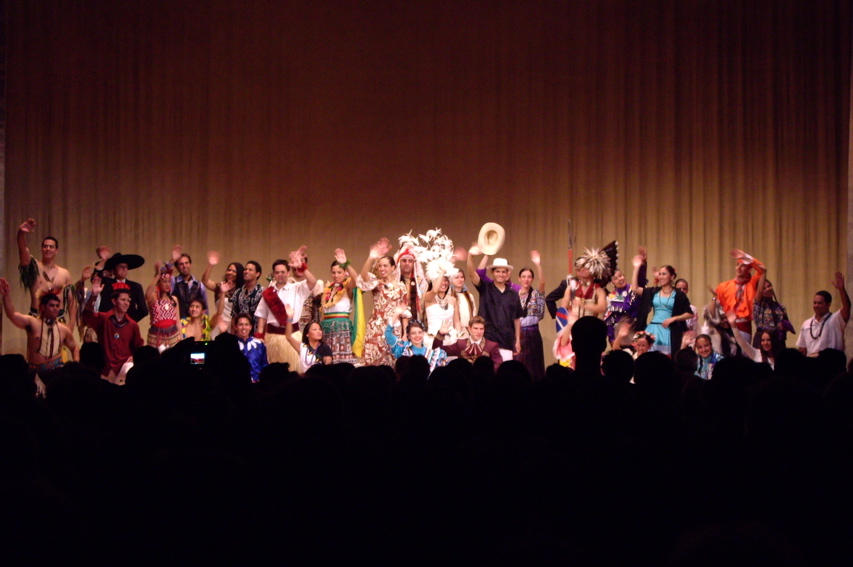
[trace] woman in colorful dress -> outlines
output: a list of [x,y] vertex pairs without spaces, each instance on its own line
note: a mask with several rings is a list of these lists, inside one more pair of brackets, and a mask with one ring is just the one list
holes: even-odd
[[171,295],[171,287],[172,275],[171,266],[164,267],[161,262],[156,262],[155,267],[155,274],[153,280],[149,285],[146,291],[146,299],[148,304],[150,316],[150,326],[147,338],[147,345],[157,348],[161,352],[177,344],[182,338],[178,327],[179,315],[177,298]]
[[[392,365],[394,360],[391,354],[391,349],[386,340],[386,328],[389,323],[389,317],[393,317],[396,308],[407,304],[407,286],[401,282],[396,270],[396,263],[388,253],[391,248],[388,238],[383,238],[371,246],[369,256],[363,268],[357,284],[361,290],[373,292],[373,312],[366,326],[363,361],[365,365]],[[412,314],[406,310],[406,318],[411,318]]]
[[[428,339],[429,344],[424,344],[427,337],[423,324],[416,320],[411,320],[406,327],[406,340],[397,337],[394,332],[394,327],[390,322],[386,327],[386,341],[390,346],[392,355],[395,361],[402,356],[424,356],[429,364],[430,374],[437,366],[444,366],[447,356],[441,348],[432,349],[432,338]],[[451,329],[449,324],[446,320],[437,332],[446,333]],[[398,318],[405,314],[398,310]]]
[[[645,330],[656,337],[652,350],[662,352],[670,356],[681,348],[682,336],[686,328],[686,321],[693,317],[688,297],[675,288],[676,272],[672,266],[665,265],[657,271],[657,287],[646,288],[638,286],[639,270],[646,261],[647,255],[645,248],[641,246],[633,261],[634,269],[632,280],[632,289],[635,294],[642,297],[642,302],[636,325],[637,330]],[[647,323],[648,315],[652,310],[654,314],[651,322]]]
[[694,349],[699,356],[697,364],[696,376],[705,380],[711,379],[714,367],[718,362],[724,358],[722,354],[714,351],[710,335],[702,334],[696,338]]
[[774,342],[785,346],[787,332],[795,332],[793,326],[790,322],[785,306],[778,302],[772,283],[766,279],[766,270],[761,274],[758,284],[753,306],[753,318],[756,328],[752,343],[753,348],[760,348],[763,333],[769,333],[774,336]]
[[533,381],[541,381],[545,376],[544,351],[539,325],[545,313],[545,283],[540,254],[535,249],[531,253],[531,260],[536,268],[539,281],[538,289],[533,288],[534,275],[532,270],[526,267],[521,269],[518,276],[520,284],[519,296],[524,315],[521,320],[521,352],[515,355],[515,359],[523,363],[529,371]]
[[[224,306],[224,311],[217,326],[215,326],[211,333],[211,337],[215,338],[218,334],[229,331],[231,324],[233,303],[230,300],[236,291],[244,286],[244,268],[242,264],[235,262],[228,265],[222,282],[214,282],[210,277],[213,267],[221,261],[221,255],[217,252],[211,250],[208,254],[208,265],[202,276],[201,280],[207,289],[215,292],[215,301],[218,302],[219,298],[224,294],[226,300]],[[227,292],[223,292],[222,287],[223,283],[230,283],[234,286]]]
[[352,351],[353,335],[353,327],[350,317],[352,310],[353,291],[356,285],[358,274],[350,264],[343,249],[335,249],[335,259],[331,265],[331,278],[324,288],[321,301],[322,321],[321,325],[325,342],[332,349],[333,363],[356,363],[357,360]]

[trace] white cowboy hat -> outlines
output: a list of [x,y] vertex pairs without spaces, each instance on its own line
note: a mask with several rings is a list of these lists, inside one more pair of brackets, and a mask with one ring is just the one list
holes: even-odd
[[495,258],[493,264],[486,267],[490,271],[496,268],[505,268],[511,271],[515,268],[511,265],[509,265],[506,259],[502,258]]
[[504,244],[505,236],[505,229],[500,225],[493,222],[487,222],[481,228],[479,233],[477,246],[482,253],[489,256],[496,254]]

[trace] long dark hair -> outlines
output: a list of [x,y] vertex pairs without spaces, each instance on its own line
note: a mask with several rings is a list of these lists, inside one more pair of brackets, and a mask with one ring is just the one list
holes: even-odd
[[[231,291],[235,291],[238,289],[243,287],[245,283],[244,274],[244,267],[241,263],[237,262],[228,263],[228,267],[234,266],[236,271],[235,288]],[[227,271],[227,266],[225,270]]]

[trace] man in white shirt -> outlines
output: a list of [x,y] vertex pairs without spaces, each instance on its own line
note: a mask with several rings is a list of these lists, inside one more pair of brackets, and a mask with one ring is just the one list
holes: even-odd
[[843,275],[837,271],[833,285],[838,289],[841,296],[842,306],[838,312],[829,312],[832,300],[831,294],[826,291],[820,291],[814,296],[813,305],[815,316],[805,321],[797,341],[797,346],[800,352],[810,357],[816,357],[823,350],[829,348],[844,351],[844,331],[850,315],[851,303],[845,288]]
[[[288,362],[291,368],[298,371],[299,367],[299,355],[292,347],[285,336],[287,323],[292,324],[295,338],[300,339],[298,324],[304,303],[316,283],[316,277],[309,271],[304,258],[304,253],[302,249],[290,254],[290,261],[281,259],[277,260],[273,263],[273,282],[266,288],[255,312],[257,331],[255,337],[265,340],[269,362]],[[292,266],[296,275],[305,277],[300,281],[288,282],[288,274]]]

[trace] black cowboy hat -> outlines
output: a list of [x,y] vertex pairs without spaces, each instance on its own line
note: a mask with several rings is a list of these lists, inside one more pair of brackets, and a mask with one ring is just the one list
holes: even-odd
[[109,271],[113,271],[117,265],[123,263],[127,264],[129,270],[135,269],[141,267],[145,261],[143,257],[133,254],[124,254],[117,252],[110,257],[106,262],[104,268]]

